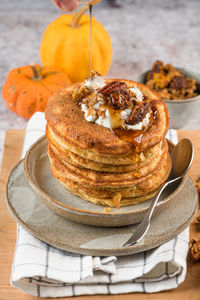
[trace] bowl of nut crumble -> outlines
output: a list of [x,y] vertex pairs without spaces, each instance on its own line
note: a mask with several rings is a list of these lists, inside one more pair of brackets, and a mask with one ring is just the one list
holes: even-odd
[[170,115],[170,127],[175,129],[182,128],[193,119],[198,119],[200,111],[200,75],[192,71],[187,70],[183,68],[175,67],[170,64],[165,64],[161,61],[155,61],[151,69],[141,74],[136,80],[145,84],[149,87],[157,92],[162,97],[166,104]]

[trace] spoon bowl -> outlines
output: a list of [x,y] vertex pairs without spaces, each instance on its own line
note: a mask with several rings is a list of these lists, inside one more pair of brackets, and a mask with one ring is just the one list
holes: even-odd
[[154,198],[153,199],[151,204],[143,220],[136,229],[135,231],[128,240],[128,241],[122,245],[127,247],[132,245],[138,242],[144,237],[148,230],[150,225],[150,221],[155,207],[164,189],[170,184],[184,177],[190,168],[193,160],[194,155],[194,151],[193,146],[190,140],[188,139],[182,139],[174,148],[171,152],[170,154],[172,162],[172,169],[169,178],[169,180],[164,183],[158,191]]
[[192,144],[190,140],[188,139],[182,139],[175,147],[171,153],[170,154],[172,162],[172,168],[170,176],[170,180],[171,179],[178,177],[182,177],[187,173],[191,166],[193,160],[194,152]]

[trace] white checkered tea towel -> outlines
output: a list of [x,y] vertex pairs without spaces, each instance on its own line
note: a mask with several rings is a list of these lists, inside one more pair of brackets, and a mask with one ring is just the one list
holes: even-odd
[[[34,237],[18,225],[17,239],[15,253],[12,267],[11,282],[12,285],[27,293],[37,296],[46,297],[59,297],[83,295],[106,294],[116,294],[136,292],[141,292],[152,293],[175,288],[184,281],[186,273],[186,259],[188,250],[189,234],[188,228],[176,237],[164,244],[154,249],[141,253],[127,256],[117,257],[97,257],[78,255],[59,250],[41,241]],[[32,143],[45,133],[45,121],[43,113],[36,113],[30,120],[27,127],[23,152],[23,156]],[[168,134],[168,138],[175,143],[177,142],[177,135],[175,130],[170,130]]]

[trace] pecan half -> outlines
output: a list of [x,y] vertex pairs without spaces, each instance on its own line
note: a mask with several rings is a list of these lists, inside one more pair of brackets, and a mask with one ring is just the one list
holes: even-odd
[[100,93],[104,95],[105,96],[109,95],[114,92],[120,93],[120,92],[125,90],[127,88],[127,84],[124,82],[114,81],[106,85],[97,92]]
[[143,119],[149,110],[150,106],[150,104],[146,102],[147,103],[139,103],[133,110],[128,118],[125,122],[127,123],[125,124],[133,125],[138,123],[143,120]]

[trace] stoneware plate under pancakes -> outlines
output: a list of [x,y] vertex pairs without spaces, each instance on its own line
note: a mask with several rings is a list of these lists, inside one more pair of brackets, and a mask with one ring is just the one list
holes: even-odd
[[112,255],[127,255],[143,251],[154,248],[171,239],[187,227],[192,221],[196,213],[198,202],[198,197],[196,189],[191,179],[187,176],[183,186],[172,201],[156,216],[152,219],[150,228],[142,241],[134,245],[124,249],[122,246],[128,239],[135,229],[137,225],[131,225],[127,226],[110,228],[85,225],[77,223],[62,217],[57,214],[50,209],[39,199],[30,186],[24,173],[23,162],[22,160],[13,170],[10,175],[7,186],[7,197],[6,202],[11,215],[28,231],[33,235],[43,241],[57,248],[71,252],[87,255],[107,256]]
[[[100,205],[96,205],[81,198],[71,193],[66,189],[62,185],[56,178],[54,178],[51,172],[49,159],[47,153],[47,141],[45,137],[41,137],[36,143],[32,145],[27,154],[24,161],[24,168],[27,179],[37,196],[51,209],[58,214],[76,222],[90,225],[110,227],[129,225],[140,222],[143,218],[151,202],[151,200],[135,205],[120,208],[120,210],[112,207],[109,213],[104,212],[104,207]],[[167,193],[163,193],[162,197],[154,211],[154,216],[167,206],[171,201],[175,201],[178,194],[183,187],[184,186],[185,178],[174,185],[170,185]],[[169,146],[173,147],[170,142]]]

